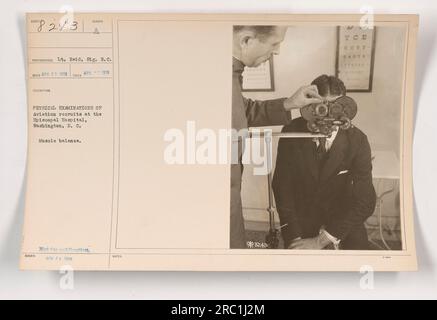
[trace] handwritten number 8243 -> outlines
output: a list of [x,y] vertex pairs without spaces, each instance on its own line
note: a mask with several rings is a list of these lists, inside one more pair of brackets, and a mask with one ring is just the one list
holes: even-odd
[[[73,31],[77,30],[78,25],[78,21],[74,21],[70,24],[69,25],[68,20],[66,20],[62,23],[63,24],[59,23],[58,28],[55,23],[52,23],[48,24],[47,28],[48,32],[54,31],[57,30],[62,31],[66,29]],[[44,28],[42,28],[46,25],[46,21],[42,19],[41,19],[39,23],[39,25],[37,29],[38,32],[42,32]]]

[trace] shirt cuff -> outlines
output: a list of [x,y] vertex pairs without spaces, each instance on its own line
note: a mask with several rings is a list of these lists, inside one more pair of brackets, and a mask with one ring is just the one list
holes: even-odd
[[290,111],[291,119],[295,119],[301,117],[300,109],[291,109]]
[[337,250],[339,250],[339,245],[341,240],[340,240],[333,236],[324,229],[322,228],[320,231],[320,236],[321,234],[323,238],[325,238],[335,246],[333,247]]

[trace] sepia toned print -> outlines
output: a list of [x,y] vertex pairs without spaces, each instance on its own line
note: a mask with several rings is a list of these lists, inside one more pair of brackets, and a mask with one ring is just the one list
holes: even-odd
[[362,15],[259,15],[75,13],[67,17],[58,13],[28,13],[27,18],[28,159],[24,225],[20,269],[58,270],[67,266],[71,270],[318,271],[359,271],[364,265],[374,270],[416,270],[416,261],[412,205],[411,152],[415,46],[418,18],[412,15],[375,15],[371,31],[365,31],[360,24]]
[[[231,248],[261,248],[372,250],[401,250],[403,238],[401,223],[399,179],[400,175],[400,122],[404,67],[403,53],[406,27],[335,26],[329,27],[234,26],[233,101],[234,118],[242,117],[235,114],[235,109],[244,109],[249,128],[260,126],[277,132],[269,142],[273,151],[274,179],[263,179],[247,173],[243,178],[243,189],[231,193]],[[257,90],[256,94],[239,92],[238,79],[244,80],[245,71],[260,68],[251,62],[251,54],[258,65],[266,64],[274,56],[278,93],[274,94],[265,90]],[[292,82],[298,88],[310,90],[304,96],[315,101],[298,100],[289,87]],[[242,213],[237,211],[232,203],[237,201],[242,192]],[[307,133],[294,138],[281,137],[281,133]],[[275,121],[275,110],[290,113]],[[242,180],[238,176],[239,168],[235,167],[231,180]],[[286,104],[291,100],[296,100],[291,108]],[[304,70],[296,77],[295,68]],[[282,94],[291,98],[276,99]]]

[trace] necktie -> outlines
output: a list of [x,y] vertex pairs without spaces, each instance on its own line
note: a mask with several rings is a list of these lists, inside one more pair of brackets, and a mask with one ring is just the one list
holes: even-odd
[[327,150],[326,149],[326,138],[324,137],[320,138],[318,140],[319,143],[317,147],[317,152],[318,156],[319,156],[323,157]]
[[319,170],[319,174],[320,174],[323,168],[326,158],[327,153],[326,146],[326,138],[319,138],[318,141],[319,143],[316,150],[316,158],[318,165]]

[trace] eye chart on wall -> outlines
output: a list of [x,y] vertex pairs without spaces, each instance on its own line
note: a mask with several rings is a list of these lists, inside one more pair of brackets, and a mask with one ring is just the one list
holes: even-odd
[[337,32],[338,37],[337,50],[336,74],[345,84],[348,92],[370,92],[372,89],[373,65],[374,61],[374,50],[375,32],[376,28],[370,29],[365,29],[358,26],[339,26]]

